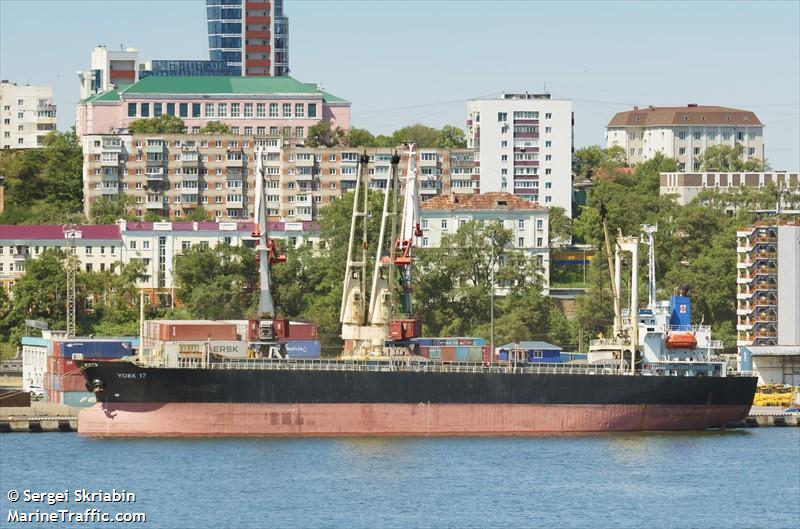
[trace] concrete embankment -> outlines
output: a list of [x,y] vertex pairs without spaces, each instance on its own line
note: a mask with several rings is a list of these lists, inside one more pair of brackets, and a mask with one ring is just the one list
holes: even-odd
[[59,404],[34,402],[30,407],[0,407],[0,433],[24,432],[28,433],[51,432],[72,432],[77,431],[77,417],[80,409]]

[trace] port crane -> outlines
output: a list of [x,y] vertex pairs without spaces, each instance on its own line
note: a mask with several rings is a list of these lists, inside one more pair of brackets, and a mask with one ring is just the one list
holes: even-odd
[[[354,191],[354,201],[340,315],[345,355],[357,356],[376,355],[406,355],[410,353],[409,340],[421,335],[421,323],[414,313],[412,302],[412,267],[415,239],[422,235],[420,224],[418,183],[415,144],[406,144],[404,154],[407,159],[407,170],[402,178],[399,171],[401,157],[396,152],[391,159],[391,168],[384,194],[380,231],[375,249],[369,304],[366,297],[369,250],[368,224],[369,220],[369,156],[365,153],[359,157],[358,177]],[[402,199],[402,210],[398,209]]]
[[257,240],[255,248],[259,265],[260,287],[257,321],[257,340],[251,341],[251,347],[258,352],[259,356],[270,357],[278,355],[278,341],[274,326],[275,311],[270,282],[270,266],[286,261],[286,256],[278,254],[274,240],[269,237],[265,193],[265,171],[263,165],[263,146],[256,149],[255,193],[254,229],[251,235]]

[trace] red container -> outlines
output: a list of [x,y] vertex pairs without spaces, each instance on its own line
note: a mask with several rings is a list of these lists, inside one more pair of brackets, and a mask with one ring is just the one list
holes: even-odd
[[441,346],[441,362],[456,362],[456,346]]
[[482,361],[485,362],[491,362],[492,358],[492,353],[491,346],[483,346],[482,349]]
[[61,377],[61,391],[86,391],[86,383],[84,378],[82,374],[74,374],[70,375],[65,375]]
[[314,340],[317,338],[316,325],[312,323],[298,322],[290,322],[288,326],[288,337],[292,340]]
[[237,338],[236,325],[228,323],[161,323],[159,331],[159,338],[163,341],[197,340],[228,341],[235,341]]
[[388,337],[392,340],[405,340],[421,336],[421,320],[395,320],[390,323]]

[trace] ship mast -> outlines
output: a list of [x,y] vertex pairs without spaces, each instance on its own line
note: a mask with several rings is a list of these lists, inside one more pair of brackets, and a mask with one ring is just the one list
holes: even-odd
[[285,261],[286,257],[282,255],[278,255],[273,240],[269,238],[265,194],[265,173],[263,165],[263,147],[259,146],[256,150],[255,199],[255,221],[252,236],[258,240],[256,250],[259,263],[260,288],[258,312],[258,319],[274,318],[275,311],[270,284],[270,265]]
[[649,252],[648,255],[648,295],[649,293],[648,307],[651,311],[655,309],[656,301],[656,286],[655,263],[654,233],[658,231],[658,227],[645,224],[641,226],[643,231],[648,237]]

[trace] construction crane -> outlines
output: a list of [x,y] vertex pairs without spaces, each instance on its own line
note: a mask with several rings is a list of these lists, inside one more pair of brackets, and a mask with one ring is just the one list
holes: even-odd
[[66,274],[66,331],[67,337],[74,337],[76,334],[76,280],[77,270],[79,266],[78,259],[75,253],[75,238],[80,236],[80,231],[76,230],[71,224],[64,227],[64,236],[68,243],[68,250],[65,264]]
[[[415,149],[412,143],[404,153],[409,163],[402,184],[398,169],[400,157],[396,152],[391,160],[391,169],[385,190],[380,230],[376,246],[372,280],[368,306],[366,296],[367,261],[370,247],[368,238],[369,198],[368,156],[364,153],[359,159],[358,178],[354,192],[354,203],[340,317],[342,324],[342,337],[345,343],[345,354],[355,356],[408,354],[408,340],[420,335],[421,325],[413,313],[411,292],[412,250],[415,238],[420,236],[418,181]],[[402,211],[397,210],[402,199]]]
[[256,251],[259,265],[260,287],[258,313],[258,340],[250,344],[260,350],[261,356],[273,356],[277,350],[277,339],[273,323],[275,311],[270,282],[270,266],[287,260],[285,255],[278,255],[274,241],[269,237],[266,207],[265,187],[265,173],[263,165],[263,147],[257,147],[256,152],[254,229],[251,235],[257,240]]

